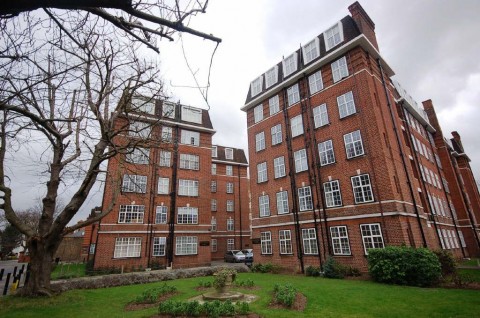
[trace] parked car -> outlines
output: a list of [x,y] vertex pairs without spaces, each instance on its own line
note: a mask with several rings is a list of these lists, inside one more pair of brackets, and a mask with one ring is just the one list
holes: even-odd
[[253,263],[253,249],[243,249],[242,252],[245,256],[245,263],[248,265]]
[[224,261],[227,262],[244,262],[245,260],[245,254],[241,253],[243,252],[239,250],[230,250],[232,251],[227,251],[224,256]]

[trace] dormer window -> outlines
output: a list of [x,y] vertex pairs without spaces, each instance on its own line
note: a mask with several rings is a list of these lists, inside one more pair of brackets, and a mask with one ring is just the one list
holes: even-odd
[[323,33],[325,42],[326,50],[327,51],[331,49],[340,43],[344,40],[342,23],[340,21],[332,27],[327,30]]
[[182,106],[181,113],[181,118],[183,121],[194,122],[192,123],[202,124],[202,110],[200,109],[186,106]]
[[162,116],[164,117],[173,118],[171,119],[175,118],[175,105],[172,103],[165,102],[163,103],[162,112]]
[[138,97],[133,97],[131,101],[131,107],[133,111],[146,113],[149,114],[154,114],[155,112],[155,102],[153,99],[149,99]]
[[225,158],[228,160],[233,160],[233,149],[230,148],[226,148],[225,151]]
[[309,63],[313,60],[320,56],[319,40],[317,36],[316,38],[308,43],[302,47],[302,49],[304,64],[308,64]]
[[295,52],[286,58],[282,61],[283,70],[283,74],[285,78],[297,70],[297,53]]
[[217,146],[212,146],[212,157],[215,157],[216,159],[217,155]]
[[251,82],[251,97],[253,97],[261,93],[262,89],[263,75],[262,75],[258,77],[258,78]]
[[265,73],[265,76],[266,88],[268,88],[277,83],[278,81],[278,66],[275,66],[269,70]]

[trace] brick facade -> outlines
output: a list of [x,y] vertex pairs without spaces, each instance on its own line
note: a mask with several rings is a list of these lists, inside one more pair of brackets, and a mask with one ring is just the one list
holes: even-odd
[[[357,2],[349,7],[351,14],[252,82],[244,108],[247,118],[251,178],[250,182],[252,206],[252,238],[256,262],[270,262],[301,271],[308,265],[320,266],[330,254],[343,263],[367,271],[366,250],[370,247],[397,245],[449,249],[458,257],[467,256],[458,239],[458,221],[449,207],[453,194],[444,190],[445,173],[436,158],[440,155],[434,140],[435,130],[425,113],[391,77],[395,74],[378,52],[373,22]],[[288,193],[288,212],[277,206],[277,194]],[[285,175],[275,171],[281,167],[275,159],[282,157],[285,167]],[[272,132],[278,124],[281,128],[281,143]],[[329,117],[322,122],[320,114],[326,110]],[[272,110],[277,97],[279,105],[278,111]],[[333,157],[324,149],[333,147]],[[258,146],[264,135],[265,147]],[[320,77],[323,85],[317,85]]]
[[[101,220],[98,231],[98,239],[95,254],[94,268],[117,267],[126,270],[158,266],[179,268],[209,265],[212,259],[222,257],[227,245],[226,237],[234,239],[236,249],[250,245],[247,162],[243,150],[227,147],[235,156],[218,161],[212,154],[212,149],[226,151],[226,147],[212,146],[213,128],[207,111],[187,106],[157,101],[149,113],[136,113],[117,121],[117,128],[129,127],[128,131],[118,136],[117,143],[125,145],[136,141],[135,149],[143,149],[143,153],[132,153],[133,148],[124,149],[121,153],[109,160],[102,209],[113,209],[110,213]],[[138,122],[149,123],[143,135],[133,132],[135,125],[133,119]],[[232,212],[226,212],[226,200],[232,200],[234,207]],[[226,182],[233,182],[233,193],[225,193]],[[231,232],[226,229],[227,218],[232,218],[234,227]],[[211,209],[212,199],[216,199],[219,205],[217,212]],[[212,180],[217,180],[217,192],[212,194],[211,185]],[[212,232],[212,218],[217,218],[217,230]],[[217,252],[212,253],[212,240],[217,240]],[[233,175],[226,176],[226,166],[231,167]],[[212,175],[212,163],[217,164],[217,173]]]

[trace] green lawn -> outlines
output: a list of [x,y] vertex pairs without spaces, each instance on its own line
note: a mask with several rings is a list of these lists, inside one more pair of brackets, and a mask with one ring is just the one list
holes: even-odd
[[459,265],[470,266],[475,266],[480,267],[480,260],[477,258],[473,258],[469,260],[463,260],[459,262]]
[[[480,311],[480,291],[431,288],[421,288],[383,285],[368,281],[338,280],[298,276],[250,273],[238,274],[238,280],[252,279],[259,288],[245,292],[257,294],[260,299],[250,304],[251,310],[265,317],[349,317],[476,317]],[[138,285],[92,290],[78,290],[67,292],[59,296],[48,299],[25,299],[13,297],[0,298],[1,317],[52,317],[148,317],[156,313],[156,308],[126,312],[123,307],[144,289],[163,284],[163,281],[146,285]],[[268,309],[268,305],[271,300],[271,292],[275,283],[288,283],[292,284],[308,298],[307,309],[302,313],[285,310]],[[200,281],[212,280],[212,277],[205,277],[170,281],[166,284],[175,285],[180,293],[172,299],[183,300],[199,294],[195,289]]]
[[52,280],[61,279],[65,279],[72,278],[81,277],[85,276],[85,264],[83,263],[75,263],[77,264],[71,263],[73,264],[60,264],[56,265],[51,275]]

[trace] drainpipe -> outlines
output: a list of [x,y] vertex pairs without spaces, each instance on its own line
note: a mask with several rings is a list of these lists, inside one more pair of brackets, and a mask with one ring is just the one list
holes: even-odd
[[243,248],[243,232],[242,213],[242,207],[241,194],[240,169],[240,165],[237,166],[238,185],[238,193],[239,211],[240,229],[240,246],[242,250]]
[[173,160],[172,169],[172,191],[170,195],[171,200],[170,205],[169,229],[168,240],[167,263],[168,268],[173,266],[173,259],[174,255],[173,251],[174,241],[175,219],[177,188],[177,177],[178,163],[177,165],[178,157],[178,140],[180,131],[178,125],[175,125],[175,137],[172,136],[173,146],[173,155],[172,162]]
[[148,227],[149,229],[147,239],[147,246],[146,250],[147,254],[147,267],[149,268],[151,264],[152,252],[153,246],[152,241],[153,243],[153,224],[155,223],[153,219],[155,215],[155,184],[157,181],[158,174],[156,164],[157,166],[158,154],[158,149],[156,146],[153,150],[153,161],[150,166],[153,171],[152,172],[153,177],[151,182],[150,193],[149,202],[150,200],[150,206],[148,220]]

